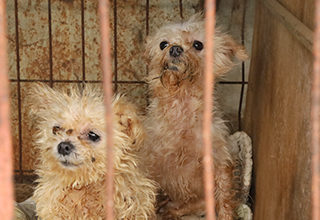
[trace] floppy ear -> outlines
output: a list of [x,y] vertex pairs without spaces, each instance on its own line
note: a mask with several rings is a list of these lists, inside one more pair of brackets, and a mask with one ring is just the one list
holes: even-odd
[[30,110],[30,114],[34,114],[39,116],[43,115],[48,111],[55,105],[59,105],[59,98],[61,98],[61,94],[48,86],[42,83],[36,83],[38,84],[33,84],[29,87],[27,95],[28,103]]
[[233,66],[239,63],[233,59],[236,58],[239,60],[243,61],[247,59],[248,55],[246,54],[245,47],[242,45],[236,42],[234,38],[227,34],[219,33],[219,31],[215,34],[214,41],[214,60],[215,76],[219,76],[227,72],[232,69]]

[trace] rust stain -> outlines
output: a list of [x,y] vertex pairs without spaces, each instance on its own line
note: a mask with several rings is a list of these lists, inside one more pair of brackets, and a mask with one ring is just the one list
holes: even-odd
[[[44,1],[29,1],[18,0],[19,43],[20,66],[21,79],[48,79],[50,66],[48,62],[49,58],[49,45],[48,26],[49,22],[48,17],[48,3]],[[12,40],[15,36],[10,34],[9,36]]]
[[61,0],[59,1],[64,2],[68,4],[73,4],[74,2],[74,0]]
[[[53,70],[53,80],[74,80],[82,78],[82,41],[81,30],[82,32],[81,23],[81,0],[72,0],[73,7],[69,7],[68,4],[65,4],[61,1],[52,1],[51,19],[52,23],[52,48]],[[67,1],[70,3],[72,1]]]

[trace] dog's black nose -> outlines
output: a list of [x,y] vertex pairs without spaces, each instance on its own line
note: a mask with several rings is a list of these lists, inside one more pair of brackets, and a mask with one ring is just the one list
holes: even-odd
[[58,153],[65,156],[70,154],[73,150],[74,149],[74,145],[70,142],[62,142],[58,144]]
[[169,52],[170,54],[170,56],[175,57],[177,57],[181,55],[183,51],[183,48],[179,46],[175,46],[177,45],[171,47]]

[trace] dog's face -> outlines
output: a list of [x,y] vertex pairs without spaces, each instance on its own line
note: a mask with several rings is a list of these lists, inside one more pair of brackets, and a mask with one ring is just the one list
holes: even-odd
[[[193,83],[195,81],[204,73],[204,59],[206,46],[205,39],[205,31],[203,19],[201,14],[197,14],[184,23],[172,24],[161,28],[155,35],[147,40],[145,55],[149,64],[151,70],[149,80],[159,80],[163,85],[164,87],[181,86],[182,83],[189,82]],[[226,72],[232,68],[234,64],[233,59],[234,56],[242,60],[247,59],[243,46],[236,43],[233,38],[217,30],[214,37],[214,65],[215,75],[218,76]]]
[[43,85],[37,85],[30,91],[31,103],[31,111],[37,116],[39,124],[39,131],[37,143],[40,150],[40,164],[52,173],[52,175],[57,175],[77,181],[82,180],[86,182],[95,181],[105,175],[106,148],[105,120],[103,99],[100,93],[93,89],[86,87],[82,94],[76,89],[72,89],[68,92],[59,92]]
[[106,141],[104,123],[100,120],[105,116],[102,114],[98,117],[99,112],[93,110],[92,115],[87,111],[83,107],[80,103],[73,103],[75,109],[69,109],[71,112],[64,112],[58,120],[47,121],[47,125],[44,129],[46,137],[46,140],[58,164],[64,169],[75,169],[82,166],[89,166],[94,167],[96,163],[100,163],[100,158],[97,160],[97,155],[104,155],[104,148]]

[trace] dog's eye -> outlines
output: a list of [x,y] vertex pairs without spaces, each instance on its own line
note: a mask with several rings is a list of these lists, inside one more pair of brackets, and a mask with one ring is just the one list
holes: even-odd
[[53,126],[52,132],[55,136],[56,134],[61,128],[58,126]]
[[91,141],[96,142],[100,140],[100,136],[91,131],[88,133],[88,137]]
[[196,50],[200,50],[199,51],[203,49],[203,45],[202,42],[198,41],[194,41],[193,46]]
[[160,49],[163,50],[169,45],[167,41],[164,41],[160,43]]

